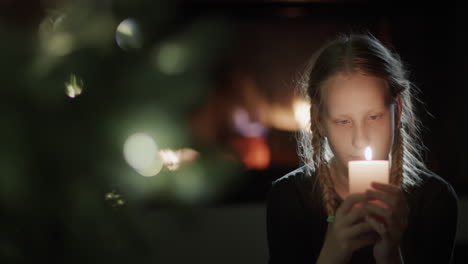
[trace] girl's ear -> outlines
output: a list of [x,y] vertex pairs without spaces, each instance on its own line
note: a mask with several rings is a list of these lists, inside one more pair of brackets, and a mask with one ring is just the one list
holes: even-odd
[[395,99],[395,104],[396,108],[395,109],[395,127],[398,128],[399,128],[401,119],[402,111],[402,99],[400,95],[397,95]]

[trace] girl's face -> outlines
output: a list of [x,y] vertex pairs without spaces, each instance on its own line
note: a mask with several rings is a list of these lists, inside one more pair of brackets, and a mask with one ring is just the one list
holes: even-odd
[[367,145],[372,148],[373,155],[372,159],[377,160],[387,160],[393,143],[394,119],[394,107],[389,102],[390,95],[388,86],[385,80],[375,77],[358,73],[351,74],[338,74],[325,82],[324,87],[324,117],[323,122],[325,131],[330,147],[334,154],[335,161],[342,170],[346,169],[350,160],[361,160],[365,159],[364,152]]

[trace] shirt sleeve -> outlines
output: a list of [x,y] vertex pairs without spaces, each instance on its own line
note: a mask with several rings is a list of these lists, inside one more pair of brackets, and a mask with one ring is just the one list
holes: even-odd
[[412,246],[408,247],[405,258],[405,263],[451,263],[457,226],[458,210],[458,199],[456,194],[451,185],[439,177],[430,178],[425,188],[424,195],[420,201],[419,205],[421,209],[419,213],[418,221],[414,223],[418,230],[415,241]]
[[318,257],[313,249],[316,245],[312,245],[313,241],[309,237],[309,233],[305,230],[307,225],[304,213],[304,208],[297,190],[292,182],[288,179],[282,179],[281,181],[273,183],[267,197],[267,234],[269,253],[268,264],[291,263],[314,263]]

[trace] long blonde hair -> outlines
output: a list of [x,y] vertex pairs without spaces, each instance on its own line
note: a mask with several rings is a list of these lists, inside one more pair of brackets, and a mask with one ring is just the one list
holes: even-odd
[[308,174],[315,174],[313,187],[318,182],[322,192],[323,203],[328,215],[334,215],[337,206],[338,198],[332,182],[328,167],[328,163],[333,155],[326,138],[321,130],[321,118],[323,113],[322,96],[322,84],[336,74],[345,72],[349,73],[358,72],[382,78],[388,82],[392,101],[399,95],[402,101],[401,117],[399,126],[395,126],[394,134],[395,138],[390,155],[391,164],[390,183],[400,186],[405,190],[412,186],[420,183],[419,173],[426,169],[421,153],[425,148],[421,141],[420,136],[421,123],[415,112],[414,101],[417,90],[410,82],[407,77],[408,73],[398,55],[387,48],[378,40],[369,34],[363,35],[359,34],[341,35],[320,50],[316,59],[312,58],[304,73],[300,78],[297,86],[301,95],[310,102],[310,130],[304,129],[299,133],[298,142],[298,154]]

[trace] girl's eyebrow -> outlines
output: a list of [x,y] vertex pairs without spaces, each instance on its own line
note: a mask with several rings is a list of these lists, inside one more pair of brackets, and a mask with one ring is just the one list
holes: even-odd
[[376,108],[372,110],[374,111],[368,111],[370,112],[374,112],[379,114],[389,112],[390,110],[390,108],[384,107],[379,107],[381,108]]
[[335,115],[330,115],[328,116],[332,119],[336,119],[349,118],[350,116],[346,114],[339,114]]
[[387,110],[384,108],[380,107],[378,108],[374,108],[366,112],[368,113],[375,112],[380,112],[378,113],[383,112],[384,112]]
[[[379,114],[384,112],[388,110],[384,108],[386,107],[375,107],[377,108],[373,108],[367,111],[365,114],[369,114],[374,112],[375,113]],[[352,115],[346,114],[337,114],[333,115],[329,114],[330,118],[334,119],[341,118],[348,118]]]

